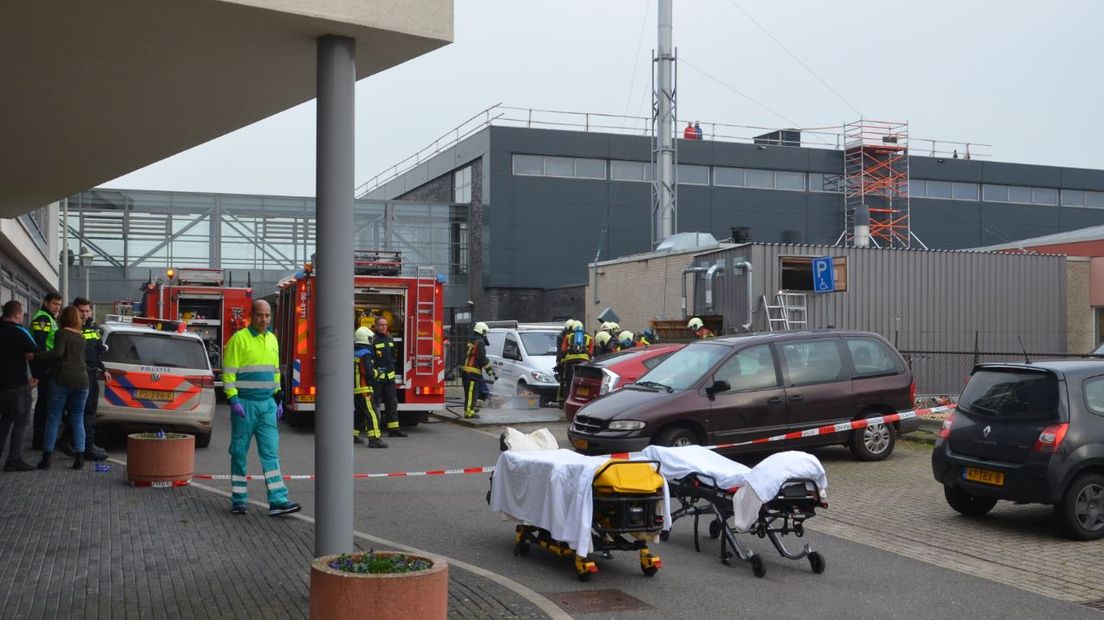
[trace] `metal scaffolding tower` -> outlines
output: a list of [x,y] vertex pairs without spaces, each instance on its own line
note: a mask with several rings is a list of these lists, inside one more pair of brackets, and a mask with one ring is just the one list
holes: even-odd
[[910,231],[908,123],[862,120],[844,125],[844,172],[842,182],[844,197],[844,229],[837,244],[857,247],[910,248],[913,241],[924,246]]
[[673,15],[672,0],[658,0],[658,43],[657,52],[653,59],[652,154],[652,249],[677,231],[677,102],[676,87],[677,81],[676,54],[672,45]]

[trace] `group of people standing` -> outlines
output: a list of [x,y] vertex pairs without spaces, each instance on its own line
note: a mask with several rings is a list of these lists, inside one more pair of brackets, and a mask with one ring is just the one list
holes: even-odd
[[366,436],[368,448],[389,448],[382,438],[381,422],[378,412],[382,404],[388,437],[407,437],[406,433],[399,428],[396,379],[402,377],[401,358],[394,340],[389,333],[389,326],[386,318],[380,317],[374,321],[372,328],[361,326],[354,332],[354,443],[363,444]]
[[[73,469],[82,469],[84,460],[105,460],[107,452],[94,444],[96,411],[99,398],[98,378],[104,373],[102,335],[94,321],[91,301],[79,297],[63,309],[61,296],[52,292],[46,295],[41,306],[30,321],[30,330],[24,325],[25,311],[21,302],[12,300],[4,304],[0,327],[0,453],[9,445],[4,471],[29,471],[35,468],[23,459],[23,448],[28,421],[32,422],[32,449],[43,451],[37,469],[49,469],[54,451],[58,445],[64,419],[67,438],[61,441],[63,450],[74,455]],[[36,387],[37,396],[31,421],[31,390]]]
[[651,328],[645,328],[639,336],[628,330],[624,330],[614,321],[604,322],[594,336],[587,333],[582,322],[574,319],[567,319],[560,334],[554,373],[559,383],[558,402],[562,409],[573,378],[575,366],[605,355],[631,348],[658,343],[658,338]]

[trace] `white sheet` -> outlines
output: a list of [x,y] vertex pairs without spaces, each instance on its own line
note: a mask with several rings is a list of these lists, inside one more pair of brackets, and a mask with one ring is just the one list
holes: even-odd
[[[592,483],[595,473],[609,458],[580,455],[573,451],[560,449],[551,451],[507,451],[500,454],[494,471],[490,506],[492,511],[500,512],[513,519],[548,530],[554,539],[568,543],[580,556],[586,556],[590,552],[593,515]],[[664,529],[670,529],[669,492],[665,481],[663,491]]]
[[691,474],[703,473],[712,477],[720,488],[727,489],[744,485],[745,478],[751,469],[740,463],[731,460],[712,450],[696,445],[673,448],[650,445],[640,452],[646,458],[659,461],[661,465],[660,471],[667,480],[677,480]]
[[554,436],[547,428],[542,428],[527,434],[516,430],[508,426],[505,432],[506,436],[504,440],[509,450],[522,451],[555,450],[559,448],[558,444]]

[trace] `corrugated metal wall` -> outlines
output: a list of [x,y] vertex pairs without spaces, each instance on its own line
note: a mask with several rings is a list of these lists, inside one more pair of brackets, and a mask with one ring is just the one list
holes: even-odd
[[972,351],[976,341],[981,351],[1020,351],[1019,337],[1030,352],[1064,353],[1066,349],[1066,260],[1064,256],[947,251],[895,250],[776,244],[749,244],[698,256],[693,265],[703,267],[721,263],[712,285],[712,311],[706,301],[708,285],[705,274],[695,274],[696,288],[694,313],[724,315],[726,332],[731,333],[747,322],[746,272],[734,272],[733,265],[743,258],[752,262],[753,331],[767,330],[763,294],[773,304],[781,283],[781,258],[788,256],[841,256],[847,259],[847,292],[807,295],[809,326],[860,329],[880,333],[903,350]]

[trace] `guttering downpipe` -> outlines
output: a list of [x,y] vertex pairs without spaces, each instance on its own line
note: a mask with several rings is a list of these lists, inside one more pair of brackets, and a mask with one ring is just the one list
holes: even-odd
[[741,325],[741,331],[745,332],[750,331],[753,321],[753,310],[754,306],[753,302],[752,269],[752,265],[747,259],[734,263],[734,272],[738,269],[742,268],[746,270],[745,276],[747,292],[747,323]]
[[707,268],[703,267],[688,267],[682,271],[682,296],[681,300],[682,304],[682,319],[688,319],[687,308],[687,296],[686,275],[692,273],[701,273],[707,271]]
[[[706,311],[711,313],[714,311],[713,294],[713,280],[722,268],[722,262],[717,262],[707,269],[705,277],[705,293]],[[719,275],[724,275],[722,270]]]

